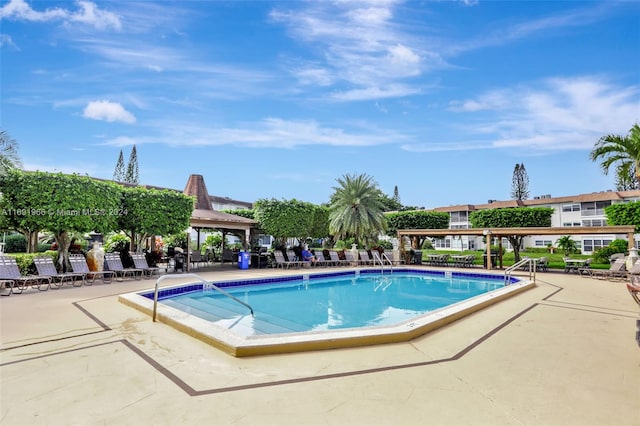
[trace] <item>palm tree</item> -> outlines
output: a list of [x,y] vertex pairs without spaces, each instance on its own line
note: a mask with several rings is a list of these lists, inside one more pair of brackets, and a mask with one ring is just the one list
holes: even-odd
[[18,145],[16,141],[12,139],[6,131],[0,131],[0,175],[2,175],[9,169],[21,167],[21,162],[18,153]]
[[380,232],[386,230],[386,220],[383,213],[384,207],[381,202],[380,191],[372,177],[365,174],[355,175],[347,174],[336,180],[340,186],[332,188],[335,190],[329,205],[329,232],[338,239],[354,237],[357,243],[376,238]]
[[630,130],[628,136],[611,135],[603,136],[595,145],[590,154],[591,161],[601,160],[601,166],[604,174],[608,174],[609,168],[614,164],[617,166],[616,171],[619,175],[626,176],[630,175],[633,170],[635,170],[636,181],[640,182],[640,126],[637,122]]
[[559,249],[563,250],[566,256],[568,256],[572,253],[577,252],[578,250],[577,242],[569,236],[563,236],[557,240],[556,244]]

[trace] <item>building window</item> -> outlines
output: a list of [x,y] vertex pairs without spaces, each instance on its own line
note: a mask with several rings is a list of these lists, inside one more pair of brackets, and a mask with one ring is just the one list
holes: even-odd
[[613,241],[608,239],[584,239],[582,242],[582,247],[584,252],[593,252],[598,250],[609,245]]
[[582,221],[582,226],[588,227],[605,226],[607,225],[606,219],[586,219]]
[[562,206],[562,211],[565,212],[580,211],[580,204],[567,204]]
[[605,214],[604,209],[611,205],[611,201],[600,201],[596,202],[585,202],[581,204],[582,214],[584,216],[604,216]]
[[467,222],[468,220],[468,212],[466,211],[460,211],[458,212],[450,212],[450,222]]
[[553,244],[551,240],[535,240],[535,243],[534,243],[536,247],[546,247]]
[[443,239],[435,239],[434,244],[435,242],[434,246],[437,248],[451,248],[451,240],[447,238]]

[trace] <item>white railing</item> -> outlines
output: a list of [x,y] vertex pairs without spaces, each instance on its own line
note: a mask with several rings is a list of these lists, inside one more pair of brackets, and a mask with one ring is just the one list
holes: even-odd
[[510,283],[511,273],[516,270],[521,269],[527,265],[528,265],[529,279],[535,281],[535,275],[537,268],[537,259],[525,257],[521,259],[521,260],[505,269],[505,285],[508,285]]

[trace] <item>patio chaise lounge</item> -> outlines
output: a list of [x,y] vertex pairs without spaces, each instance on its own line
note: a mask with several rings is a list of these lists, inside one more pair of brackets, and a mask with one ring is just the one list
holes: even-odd
[[114,272],[109,270],[97,271],[91,271],[88,266],[86,259],[82,254],[70,254],[70,263],[72,268],[74,272],[81,273],[85,274],[85,285],[92,285],[95,281],[96,278],[100,277],[104,283],[111,283]]
[[77,287],[82,286],[85,280],[85,274],[77,272],[58,273],[51,257],[46,255],[44,256],[38,256],[33,259],[39,276],[46,276],[51,278],[50,282],[54,287],[52,288],[57,289],[61,287],[65,284],[70,284]]
[[589,273],[591,277],[599,279],[622,279],[626,277],[627,273],[625,267],[625,258],[617,258],[610,266],[609,270],[600,270],[590,269]]
[[15,259],[10,256],[0,256],[0,280],[9,281],[13,281],[13,287],[11,287],[11,293],[19,294],[29,287],[36,288],[41,291],[49,290],[51,283],[51,278],[37,275],[22,275]]
[[137,280],[140,280],[143,273],[142,269],[134,268],[124,268],[119,253],[105,253],[105,261],[109,270],[114,272],[116,279],[120,278],[120,282],[126,277],[132,277]]
[[159,272],[160,268],[158,267],[153,267],[149,266],[144,253],[135,253],[130,255],[133,259],[135,268],[142,270],[142,274],[145,278],[149,278],[154,274],[159,276]]

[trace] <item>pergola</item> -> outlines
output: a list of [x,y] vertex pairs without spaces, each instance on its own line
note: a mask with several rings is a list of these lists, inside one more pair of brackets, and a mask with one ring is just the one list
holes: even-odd
[[[497,237],[501,243],[501,238],[508,236],[555,235],[582,235],[605,234],[626,234],[629,242],[629,250],[634,249],[634,238],[635,226],[602,226],[600,227],[529,227],[507,228],[479,228],[457,229],[406,229],[397,231],[398,241],[402,242],[402,237],[421,236],[435,237],[456,236],[486,236],[487,259],[490,259],[490,254],[491,238]],[[487,268],[491,270],[491,261],[487,261]],[[500,266],[502,269],[502,259],[500,256]],[[401,251],[403,247],[401,243]]]

